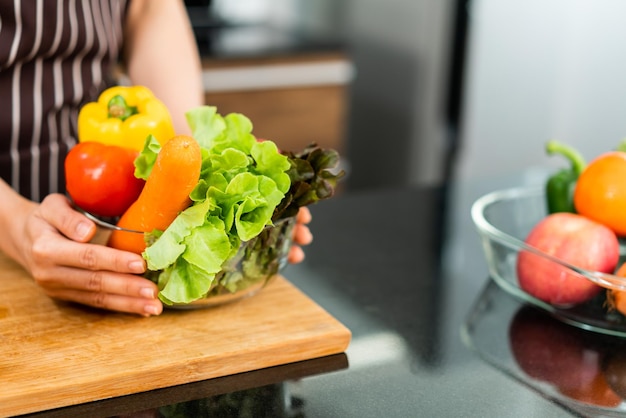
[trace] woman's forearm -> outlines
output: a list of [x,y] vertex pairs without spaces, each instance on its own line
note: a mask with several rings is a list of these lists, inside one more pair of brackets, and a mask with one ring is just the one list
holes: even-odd
[[27,215],[36,207],[36,203],[30,201],[17,193],[4,181],[0,178],[0,199],[3,203],[0,206],[0,230],[4,232],[0,236],[0,250],[23,265],[24,261],[19,248],[20,244],[20,229],[22,229]]
[[170,110],[177,133],[190,133],[184,115],[189,109],[204,104],[201,65],[196,43],[183,0],[132,0],[125,27],[125,45],[124,56],[128,75],[132,83],[145,85],[152,90],[159,99],[163,101]]

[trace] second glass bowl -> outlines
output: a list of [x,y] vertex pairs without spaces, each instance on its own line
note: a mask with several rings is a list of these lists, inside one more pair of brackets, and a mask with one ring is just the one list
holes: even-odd
[[[594,271],[582,270],[573,265],[527,245],[524,241],[534,226],[547,215],[544,191],[540,188],[513,188],[493,192],[483,196],[474,203],[471,210],[472,219],[482,239],[482,244],[490,275],[497,284],[506,291],[548,312],[563,321],[588,330],[614,335],[626,336],[626,318],[621,313],[607,308],[606,292],[602,291],[599,295],[587,302],[566,308],[551,305],[530,295],[520,288],[516,271],[517,257],[521,251],[529,251],[551,262],[557,263],[569,271],[606,288],[626,290],[626,278]],[[620,244],[620,265],[623,261],[624,246]]]

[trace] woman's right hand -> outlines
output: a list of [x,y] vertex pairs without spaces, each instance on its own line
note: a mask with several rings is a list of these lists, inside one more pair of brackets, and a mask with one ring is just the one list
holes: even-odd
[[154,283],[140,276],[145,270],[145,262],[140,255],[111,248],[89,242],[96,232],[96,225],[82,214],[74,210],[66,197],[60,194],[53,194],[46,197],[40,205],[20,197],[13,200],[10,211],[2,210],[2,221],[10,233],[0,241],[0,248],[26,268],[48,296],[56,299],[74,302],[99,308],[148,316],[161,314],[163,307],[157,297],[158,289]]
[[293,231],[293,244],[288,255],[288,261],[294,265],[303,261],[305,257],[305,254],[302,247],[311,243],[313,239],[313,236],[308,225],[312,219],[311,213],[308,207],[300,207],[296,219],[296,224]]

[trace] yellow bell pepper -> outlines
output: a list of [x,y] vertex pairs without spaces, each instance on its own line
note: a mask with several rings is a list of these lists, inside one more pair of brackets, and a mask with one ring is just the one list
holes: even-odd
[[81,108],[78,118],[78,142],[94,141],[134,149],[141,151],[149,134],[153,135],[157,140],[162,145],[175,135],[171,116],[168,109],[161,101],[157,99],[149,89],[143,86],[115,86],[103,91],[96,102],[89,102]]

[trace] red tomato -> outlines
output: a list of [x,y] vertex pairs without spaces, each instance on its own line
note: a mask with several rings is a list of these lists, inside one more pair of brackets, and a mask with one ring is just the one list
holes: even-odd
[[116,217],[122,215],[126,210],[138,197],[143,187],[145,181],[134,176],[134,161],[139,152],[132,149],[95,142],[82,142],[74,146],[69,152],[65,160],[66,190],[77,206],[90,213],[105,217]]

